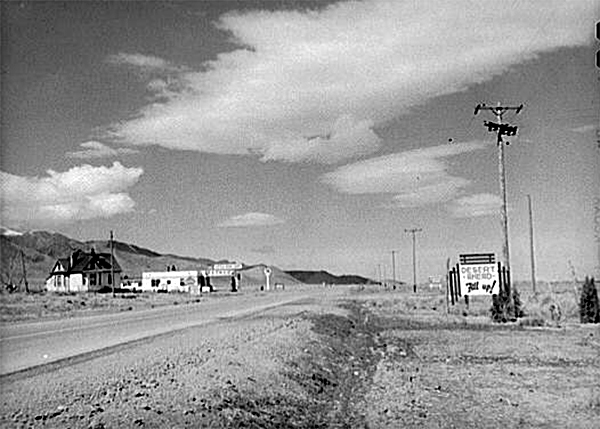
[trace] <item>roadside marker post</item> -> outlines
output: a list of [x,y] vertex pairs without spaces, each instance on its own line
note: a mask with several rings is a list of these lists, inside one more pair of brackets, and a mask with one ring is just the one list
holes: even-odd
[[270,277],[272,273],[272,271],[269,267],[265,267],[265,268],[263,271],[265,275],[266,281],[266,290],[269,291],[270,289]]

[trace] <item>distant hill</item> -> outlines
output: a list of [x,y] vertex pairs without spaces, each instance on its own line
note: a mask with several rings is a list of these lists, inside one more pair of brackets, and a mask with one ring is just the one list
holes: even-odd
[[329,284],[374,284],[378,283],[370,279],[355,275],[345,275],[337,276],[325,271],[304,271],[294,270],[285,272],[303,283],[312,284],[320,284],[324,283]]
[[[106,253],[110,252],[110,244],[108,240],[79,241],[58,233],[46,231],[38,231],[20,232],[0,227],[0,275],[3,284],[12,276],[12,282],[18,284],[22,277],[21,251],[23,252],[28,281],[34,291],[43,286],[48,275],[54,264],[59,257],[67,257],[77,249],[88,251],[94,248],[97,252]],[[123,274],[131,278],[140,277],[143,271],[164,271],[167,267],[176,266],[178,270],[198,270],[207,268],[217,262],[211,259],[198,257],[182,256],[171,254],[164,254],[132,244],[114,241],[113,246],[115,257],[123,270]],[[241,272],[245,284],[261,285],[265,283],[265,277],[263,271],[266,265],[260,264],[249,266],[245,265]],[[302,283],[276,267],[270,266],[272,271],[271,282],[288,285]],[[226,282],[230,279],[222,278],[219,282]],[[222,259],[221,263],[231,262]]]
[[[79,241],[57,233],[45,231],[33,231],[21,233],[3,228],[0,232],[0,274],[4,283],[11,275],[17,284],[22,277],[20,252],[23,252],[28,281],[34,289],[39,288],[44,282],[57,258],[67,256],[77,249],[88,251],[93,248],[99,252],[110,252],[110,245],[108,240]],[[214,262],[210,259],[181,256],[168,254],[164,255],[154,251],[131,244],[115,241],[113,244],[115,257],[123,269],[123,274],[132,277],[140,277],[143,271],[160,271],[165,270],[167,266],[175,265],[179,269],[201,269],[206,268]]]
[[[108,240],[80,241],[55,232],[41,231],[20,232],[0,227],[0,276],[3,284],[12,276],[12,282],[18,284],[22,277],[21,251],[22,252],[28,281],[33,291],[42,287],[54,264],[58,258],[68,256],[77,249],[88,251],[92,249],[102,253],[110,253],[110,244]],[[163,271],[174,265],[180,270],[199,270],[208,268],[216,263],[226,263],[231,261],[223,260],[216,261],[206,258],[164,254],[129,243],[114,241],[113,246],[115,257],[123,270],[123,274],[131,278],[140,277],[143,271]],[[373,280],[359,276],[351,275],[336,276],[325,271],[283,271],[269,264],[272,273],[270,279],[272,285],[279,283],[289,285],[305,283],[312,284],[375,284]],[[263,285],[265,281],[264,269],[267,264],[244,265],[241,271],[244,285]],[[227,278],[214,279],[219,282],[228,282]]]

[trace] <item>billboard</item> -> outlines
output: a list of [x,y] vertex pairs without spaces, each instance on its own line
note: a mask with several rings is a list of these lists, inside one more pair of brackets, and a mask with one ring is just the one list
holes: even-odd
[[239,270],[243,268],[243,264],[236,262],[232,263],[224,263],[214,264],[212,267],[213,270]]
[[468,258],[469,255],[463,255],[467,258],[461,258],[461,263],[459,263],[459,270],[461,295],[488,295],[499,294],[499,279],[498,264],[493,261],[493,257],[485,261],[481,258]]

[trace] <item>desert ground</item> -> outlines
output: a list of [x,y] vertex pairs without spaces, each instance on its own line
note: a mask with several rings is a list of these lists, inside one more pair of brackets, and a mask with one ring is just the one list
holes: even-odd
[[[78,359],[1,376],[0,427],[113,428],[129,427],[320,428],[596,428],[600,419],[600,327],[578,324],[576,304],[577,284],[542,285],[535,298],[524,284],[520,289],[527,317],[515,323],[491,324],[488,315],[489,303],[486,298],[472,299],[468,309],[462,301],[447,312],[444,292],[421,287],[418,294],[376,286],[309,286],[299,290],[242,292],[235,305],[244,307],[243,293],[254,300],[277,292],[286,302],[251,314],[218,318],[209,323],[154,336]],[[229,293],[197,298],[180,295],[145,295],[114,298],[100,295],[30,296],[2,295],[3,325],[85,318],[99,313],[132,312],[170,307],[202,309],[213,301],[228,302]],[[548,307],[554,303],[561,305],[561,318],[552,317]]]

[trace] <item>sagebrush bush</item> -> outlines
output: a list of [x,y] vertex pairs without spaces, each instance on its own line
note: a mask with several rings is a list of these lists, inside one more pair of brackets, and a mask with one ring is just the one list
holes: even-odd
[[525,316],[524,312],[522,308],[522,303],[519,291],[516,287],[515,288],[514,286],[512,296],[513,294],[513,304],[514,316],[517,318],[521,318]]
[[590,278],[586,277],[581,293],[579,306],[581,323],[600,323],[600,308],[597,290],[594,281],[594,277]]
[[501,288],[498,295],[492,295],[492,306],[490,309],[492,321],[499,323],[505,323],[511,320],[511,308],[509,297],[506,291],[502,288]]
[[505,323],[509,321],[513,321],[524,316],[524,313],[522,309],[522,304],[518,290],[513,287],[512,296],[512,303],[508,293],[503,287],[499,294],[492,296],[492,306],[490,309],[492,321],[499,323]]

